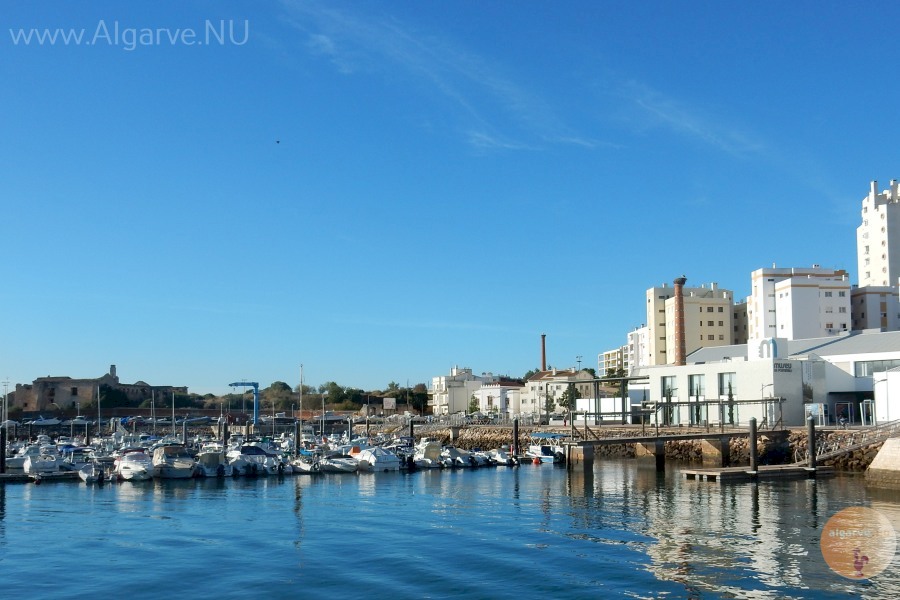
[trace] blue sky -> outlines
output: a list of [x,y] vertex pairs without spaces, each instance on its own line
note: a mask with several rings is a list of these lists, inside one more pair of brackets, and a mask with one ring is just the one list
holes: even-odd
[[[856,283],[855,227],[870,180],[900,178],[897,149],[898,48],[890,36],[900,12],[895,3],[792,2],[284,2],[5,2],[0,20],[0,106],[3,110],[0,179],[5,258],[0,296],[0,376],[12,385],[48,375],[99,376],[115,363],[122,381],[185,386],[198,393],[226,393],[231,380],[288,381],[317,385],[329,381],[365,389],[425,382],[455,366],[518,376],[540,364],[540,333],[547,333],[548,362],[555,366],[596,366],[597,353],[625,343],[625,333],[644,322],[644,291],[685,273],[691,286],[714,281],[745,298],[751,270],[767,266],[845,268]],[[85,30],[81,43],[25,43],[19,33],[35,28]],[[223,25],[235,35],[200,45],[208,28]],[[159,32],[159,39],[138,39],[145,28]]]

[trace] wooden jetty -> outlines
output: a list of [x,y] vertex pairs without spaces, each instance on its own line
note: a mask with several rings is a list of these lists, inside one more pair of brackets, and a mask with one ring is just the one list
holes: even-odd
[[834,475],[834,469],[829,466],[818,466],[814,468],[796,465],[765,465],[753,470],[748,466],[738,467],[710,468],[692,468],[682,469],[681,472],[686,479],[721,483],[759,481],[781,479],[791,479],[814,478]]
[[[0,473],[0,483],[33,483],[35,479],[34,475],[28,474],[21,471],[14,472]],[[79,481],[80,477],[77,471],[61,471],[54,473],[43,473],[40,478],[42,482],[59,481]]]

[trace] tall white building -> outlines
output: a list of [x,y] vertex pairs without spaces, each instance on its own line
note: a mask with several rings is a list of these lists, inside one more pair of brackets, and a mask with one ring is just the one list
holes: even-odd
[[643,325],[628,333],[627,340],[628,366],[628,374],[631,375],[636,369],[650,365],[649,340],[649,328]]
[[862,200],[861,224],[857,229],[857,251],[859,282],[859,287],[876,286],[895,286],[900,276],[900,188],[900,184],[895,180],[891,180],[889,189],[878,194],[876,181],[871,181],[869,194]]
[[900,296],[898,296],[898,287],[882,286],[868,286],[851,289],[851,330],[865,330],[878,329],[882,331],[895,331],[900,330]]
[[768,338],[803,339],[824,337],[850,331],[851,327],[850,302],[851,285],[846,270],[824,269],[815,264],[812,268],[765,268],[754,271],[751,275],[751,295],[747,298],[748,339],[755,340]]
[[[733,344],[733,294],[731,290],[720,289],[715,282],[708,287],[683,287],[685,347],[687,354],[701,347]],[[675,288],[665,284],[647,290],[647,353],[650,365],[668,364],[674,362],[674,351],[676,340],[674,328],[675,318]]]

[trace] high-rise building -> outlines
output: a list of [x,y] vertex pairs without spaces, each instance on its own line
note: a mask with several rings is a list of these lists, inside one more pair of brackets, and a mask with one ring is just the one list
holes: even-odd
[[891,180],[889,189],[879,193],[877,189],[877,181],[871,181],[869,194],[862,200],[861,224],[857,229],[858,278],[860,287],[875,286],[895,286],[900,276],[900,184],[895,180]]

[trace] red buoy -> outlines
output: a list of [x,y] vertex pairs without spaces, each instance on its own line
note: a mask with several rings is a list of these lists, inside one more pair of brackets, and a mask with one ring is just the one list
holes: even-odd
[[541,459],[538,457],[534,457],[533,460],[533,464],[536,465],[540,465],[541,463]]

